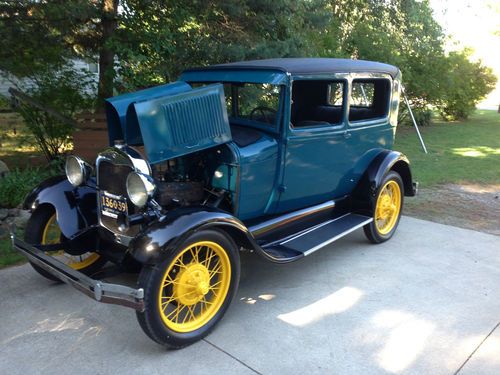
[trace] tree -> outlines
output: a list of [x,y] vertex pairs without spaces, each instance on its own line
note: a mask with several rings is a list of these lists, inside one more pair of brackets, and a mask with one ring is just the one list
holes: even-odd
[[481,62],[473,62],[470,60],[471,50],[465,49],[466,50],[455,52],[451,52],[447,58],[447,72],[444,93],[437,106],[442,117],[447,120],[457,120],[466,119],[475,109],[478,102],[486,97],[486,95],[494,89],[496,82],[496,78],[491,69],[483,66]]
[[124,88],[148,86],[160,82],[175,80],[185,67],[249,59],[288,56],[310,55],[314,53],[307,36],[316,25],[326,26],[326,20],[322,14],[321,7],[324,1],[262,0],[225,0],[193,1],[187,0],[152,2],[145,0],[130,0],[122,2],[123,10],[120,16],[120,23],[114,47],[118,54],[119,72]]
[[[0,1],[0,36],[6,47],[0,53],[0,69],[22,77],[51,68],[58,69],[74,56],[98,60],[100,68],[98,95],[100,101],[113,94],[113,88],[121,92],[175,80],[185,67],[260,58],[305,56],[346,57],[380,61],[398,66],[403,73],[403,81],[413,106],[425,112],[431,105],[445,108],[445,101],[455,100],[449,90],[458,90],[460,86],[451,84],[453,72],[449,68],[458,57],[453,55],[447,56],[444,50],[445,37],[441,28],[434,19],[428,0],[160,0],[24,0]],[[484,91],[470,87],[475,100],[491,87],[487,71],[481,65],[473,69],[477,75],[485,78],[474,83],[482,85]]]
[[19,78],[28,78],[36,82],[40,74],[49,71],[56,71],[68,66],[73,58],[80,58],[99,62],[100,69],[98,91],[98,97],[101,102],[105,98],[113,95],[114,64],[114,54],[111,41],[117,26],[117,18],[118,0],[53,0],[49,1],[23,0],[12,0],[10,1],[0,1],[0,37],[3,42],[3,46],[0,53],[0,70],[10,73]]

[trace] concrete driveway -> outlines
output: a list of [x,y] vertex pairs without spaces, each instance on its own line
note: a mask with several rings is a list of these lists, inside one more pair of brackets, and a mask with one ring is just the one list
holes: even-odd
[[500,368],[500,237],[405,217],[392,241],[378,246],[370,245],[359,231],[297,263],[279,266],[268,263],[249,253],[242,258],[242,278],[238,295],[222,322],[205,340],[179,351],[165,351],[142,333],[132,310],[96,303],[67,286],[54,284],[40,277],[26,265],[0,271],[0,372],[4,374],[107,374],[116,373],[179,374],[313,374],[372,374],[395,373],[438,374],[499,374]]

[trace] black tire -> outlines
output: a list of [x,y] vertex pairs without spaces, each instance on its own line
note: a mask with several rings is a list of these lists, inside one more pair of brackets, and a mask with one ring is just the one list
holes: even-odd
[[[384,242],[390,239],[394,234],[399,224],[400,219],[403,207],[404,197],[404,186],[400,175],[394,171],[389,171],[384,177],[375,196],[371,201],[373,209],[373,221],[363,227],[365,234],[369,241],[376,244]],[[398,211],[395,215],[394,222],[388,227],[389,231],[383,230],[377,225],[377,203],[379,202],[379,198],[384,188],[389,184],[392,188],[396,188],[396,183],[399,188],[399,195],[400,195]]]
[[[221,232],[213,230],[203,230],[190,236],[162,262],[154,266],[145,266],[140,273],[137,286],[144,289],[144,295],[145,311],[136,313],[140,325],[144,332],[154,341],[170,349],[178,349],[191,344],[205,337],[216,325],[221,319],[229,307],[237,291],[240,277],[240,261],[237,247],[231,238]],[[230,276],[226,274],[229,284],[224,295],[219,297],[215,293],[210,296],[207,292],[202,296],[200,291],[191,293],[200,293],[199,298],[205,299],[205,295],[212,297],[211,304],[217,305],[216,299],[220,302],[220,306],[209,314],[211,308],[201,301],[193,303],[193,316],[200,303],[201,318],[206,313],[207,321],[198,327],[182,332],[168,325],[178,324],[174,320],[176,316],[170,320],[166,317],[168,308],[177,309],[182,312],[185,306],[179,301],[184,295],[176,296],[174,286],[178,278],[181,282],[183,277],[189,274],[188,270],[195,264],[201,264],[205,261],[196,262],[189,249],[195,248],[196,258],[201,258],[204,246],[199,243],[216,243],[227,255],[226,260],[214,258],[210,258],[205,266],[210,273],[211,262],[223,262],[230,267]],[[212,284],[220,284],[222,276],[218,276],[213,282],[211,275],[208,281],[208,286],[212,288]],[[162,310],[159,300],[167,297],[170,301],[163,304],[164,308]],[[184,262],[188,263],[183,269],[175,266]],[[191,257],[191,262],[187,262],[185,257]],[[199,290],[194,286],[190,286],[191,290]],[[212,250],[208,247],[205,254]],[[180,326],[184,327],[185,323],[183,321]],[[170,277],[175,274],[175,280]],[[186,325],[191,323],[189,318]],[[215,289],[210,289],[210,294]],[[172,286],[166,286],[169,282]],[[199,296],[195,295],[194,300]],[[205,312],[202,311],[205,305]]]
[[[55,214],[55,210],[52,206],[44,205],[36,209],[32,214],[27,223],[24,237],[26,242],[33,245],[37,245],[42,243],[43,235],[45,228],[48,224]],[[91,275],[99,271],[106,262],[106,260],[101,256],[94,262],[88,266],[77,270],[87,275]],[[30,262],[31,266],[41,275],[50,280],[60,282],[58,278],[36,265]]]

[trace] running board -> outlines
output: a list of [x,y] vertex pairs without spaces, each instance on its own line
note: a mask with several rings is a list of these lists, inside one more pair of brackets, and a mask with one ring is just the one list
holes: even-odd
[[373,221],[373,218],[367,216],[350,213],[340,217],[327,221],[288,237],[274,242],[262,245],[262,249],[264,253],[278,263],[286,263],[297,260],[314,252],[322,248]]

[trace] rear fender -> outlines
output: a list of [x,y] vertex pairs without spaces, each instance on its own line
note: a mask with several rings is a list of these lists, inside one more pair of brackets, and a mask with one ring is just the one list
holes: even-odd
[[139,234],[130,242],[128,252],[134,259],[141,263],[150,265],[160,263],[170,254],[174,251],[192,234],[198,231],[206,229],[213,229],[225,232],[231,238],[236,242],[239,247],[250,249],[254,249],[258,247],[245,225],[235,217],[225,212],[213,208],[202,206],[192,207],[180,208],[170,212],[159,220],[147,226],[145,230]]
[[57,221],[62,233],[65,237],[70,238],[80,230],[97,223],[97,214],[96,189],[90,186],[81,186],[76,188],[71,185],[65,176],[55,176],[47,179],[34,188],[27,196],[23,204],[24,209],[32,211],[43,205],[49,205],[53,206],[56,212]]
[[397,151],[387,150],[381,150],[369,165],[355,189],[352,196],[354,209],[363,211],[368,210],[370,213],[373,208],[372,202],[382,182],[385,175],[392,170],[398,173],[401,177],[403,181],[404,191],[404,196],[414,196],[416,193],[416,189],[413,183],[409,160],[405,155]]

